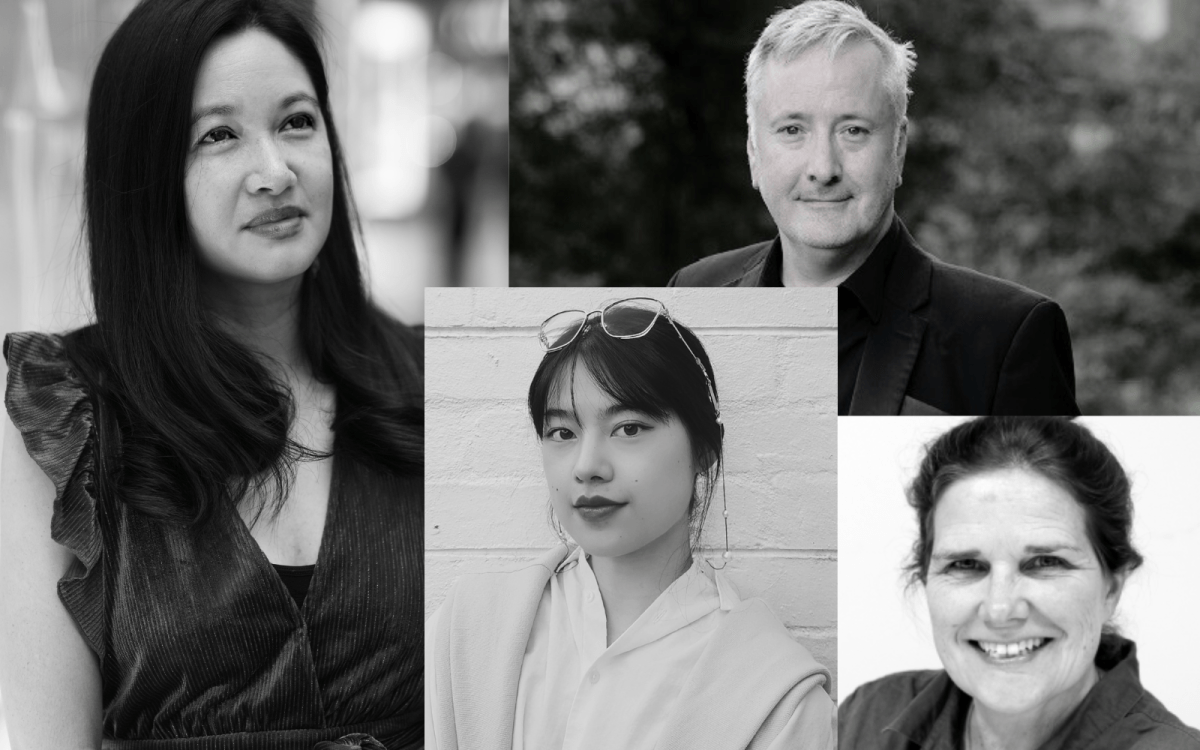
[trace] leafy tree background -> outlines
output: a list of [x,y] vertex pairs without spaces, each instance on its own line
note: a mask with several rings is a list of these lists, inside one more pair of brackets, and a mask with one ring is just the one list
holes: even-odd
[[[896,209],[925,249],[946,260],[1024,284],[1057,299],[1065,308],[1073,335],[1080,405],[1085,413],[1200,413],[1200,126],[1200,47],[1190,42],[1200,33],[1200,2],[1162,0],[1170,14],[1166,33],[1149,38],[1125,29],[1120,12],[1147,0],[864,0],[859,3],[872,19],[916,47],[919,62],[911,84],[909,149]],[[511,283],[515,285],[661,285],[682,265],[706,255],[767,239],[776,231],[749,179],[742,79],[745,56],[779,0],[511,0]]]

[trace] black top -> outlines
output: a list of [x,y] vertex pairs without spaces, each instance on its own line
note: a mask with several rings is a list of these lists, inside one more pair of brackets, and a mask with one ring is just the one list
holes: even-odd
[[[351,459],[335,434],[333,472],[325,526],[307,597],[297,602],[250,534],[234,506],[218,506],[208,524],[198,527],[155,521],[96,489],[94,407],[88,389],[67,357],[61,336],[26,333],[7,336],[3,350],[9,366],[6,406],[30,453],[57,488],[50,535],[78,558],[59,582],[59,595],[102,665],[104,748],[151,750],[307,750],[317,743],[355,733],[370,734],[392,750],[420,746],[423,732],[423,478],[402,476]],[[420,363],[412,356],[412,379],[420,383]]]
[[860,267],[838,286],[838,341],[839,361],[838,415],[848,415],[867,338],[880,319],[883,311],[885,287],[890,266],[895,255],[899,239],[899,223],[893,222],[889,230],[879,242]]
[[[893,674],[858,688],[838,709],[839,750],[959,750],[972,698],[960,690],[944,671],[918,671]],[[1121,638],[1116,653],[1108,657],[1098,656],[1095,663],[1106,672],[1056,734],[1039,750],[1200,750],[1200,732],[1183,724],[1140,684],[1135,643]]]
[[309,588],[315,567],[315,565],[292,566],[279,564],[272,564],[276,571],[298,608],[302,608]]

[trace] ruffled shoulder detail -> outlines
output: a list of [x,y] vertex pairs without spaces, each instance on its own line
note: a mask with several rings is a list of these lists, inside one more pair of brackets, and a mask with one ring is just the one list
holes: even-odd
[[77,558],[58,583],[59,596],[80,627],[91,647],[103,661],[105,637],[103,569],[100,565],[102,542],[95,488],[94,427],[93,406],[87,386],[70,365],[61,335],[34,333],[12,333],[4,338],[3,354],[9,366],[4,405],[21,434],[28,453],[53,482],[56,489],[50,538],[71,550]]

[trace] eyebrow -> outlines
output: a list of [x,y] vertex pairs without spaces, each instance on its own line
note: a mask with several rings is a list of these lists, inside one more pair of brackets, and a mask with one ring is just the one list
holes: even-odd
[[[1048,545],[1027,545],[1024,549],[1025,554],[1029,555],[1052,554],[1059,552],[1066,551],[1078,553],[1083,552],[1078,547],[1068,544],[1052,544]],[[967,550],[957,550],[935,553],[930,557],[935,560],[942,560],[951,561],[963,559],[978,558],[981,554],[976,548]]]
[[[608,419],[622,412],[632,412],[643,413],[639,410],[622,404],[613,404],[603,409],[600,415],[601,420]],[[576,412],[570,410],[555,408],[550,408],[545,410],[544,415],[544,419],[558,418],[563,419],[572,419],[579,422]]]
[[[189,127],[193,126],[198,122],[206,117],[213,116],[222,116],[235,114],[239,111],[238,107],[228,104],[217,104],[194,112]],[[284,110],[301,101],[308,102],[319,109],[319,102],[312,96],[303,92],[295,92],[282,99],[276,109]]]

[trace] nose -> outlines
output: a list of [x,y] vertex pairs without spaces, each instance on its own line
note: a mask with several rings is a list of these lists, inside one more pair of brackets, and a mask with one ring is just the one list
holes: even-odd
[[1016,573],[994,569],[987,582],[987,589],[984,600],[980,603],[980,617],[987,625],[999,627],[1026,619],[1029,615],[1029,604],[1022,589],[1021,581]]
[[585,433],[579,441],[573,469],[573,477],[578,484],[590,485],[609,482],[612,478],[612,466],[603,439],[594,432],[590,435]]
[[259,139],[254,150],[254,162],[246,180],[246,188],[253,193],[267,193],[271,195],[279,195],[295,184],[297,178],[287,162],[277,143],[267,136]]
[[842,174],[840,158],[835,140],[832,134],[815,134],[809,140],[809,151],[806,169],[806,177],[809,182],[824,185],[833,185],[840,181]]

